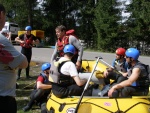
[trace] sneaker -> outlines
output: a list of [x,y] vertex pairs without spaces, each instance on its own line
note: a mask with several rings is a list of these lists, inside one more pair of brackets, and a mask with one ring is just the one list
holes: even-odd
[[25,106],[22,110],[25,112],[30,110],[31,108],[31,107],[27,105],[28,106]]
[[98,93],[98,95],[102,97],[107,93],[108,93],[108,92],[110,88],[110,84],[106,85],[105,85],[101,91],[101,92]]

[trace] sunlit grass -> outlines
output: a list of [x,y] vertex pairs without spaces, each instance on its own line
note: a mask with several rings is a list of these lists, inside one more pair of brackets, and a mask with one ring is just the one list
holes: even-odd
[[[19,89],[16,90],[16,92],[17,96],[16,94],[17,105],[18,109],[17,107],[17,113],[24,113],[22,109],[28,102],[29,100],[29,96],[31,92],[32,91],[35,84],[34,84],[36,80],[38,75],[39,75],[41,71],[40,68],[41,70],[41,64],[43,63],[31,62],[30,72],[30,76],[34,77],[33,78],[32,80],[29,80],[25,78],[25,69],[23,69],[21,75],[21,79],[18,81],[17,82],[19,85]],[[32,110],[31,110],[25,113],[40,113],[40,109],[39,107],[35,105],[36,106],[33,106]],[[150,97],[150,93],[149,91],[149,95]]]
[[[25,73],[25,69],[23,69],[21,75],[21,79],[16,82],[19,84],[19,87],[16,91],[17,108],[17,113],[23,113],[25,112],[21,109],[29,102],[29,98],[30,94],[34,87],[35,83],[36,80],[38,75],[39,75],[41,71],[40,68],[41,70],[41,64],[43,63],[39,63],[31,62],[30,72],[30,76],[34,77],[30,80],[26,79]],[[31,110],[25,113],[40,113],[40,110],[39,106],[35,106],[37,105],[33,106]]]

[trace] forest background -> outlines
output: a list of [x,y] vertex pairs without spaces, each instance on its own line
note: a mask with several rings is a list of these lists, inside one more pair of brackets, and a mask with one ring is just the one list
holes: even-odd
[[[12,22],[18,23],[21,30],[24,30],[25,26],[30,25],[36,30],[45,30],[45,40],[46,38],[45,44],[50,45],[54,45],[56,41],[55,27],[62,24],[66,26],[68,30],[71,29],[75,29],[76,34],[80,39],[84,41],[86,48],[92,49],[105,52],[114,52],[118,47],[122,47],[126,48],[133,47],[139,49],[142,55],[150,55],[150,0],[129,0],[130,2],[129,4],[125,4],[127,0],[0,0],[0,4],[1,3],[6,7],[7,13],[7,21]],[[124,17],[122,14],[123,11],[129,13],[129,15]],[[123,5],[124,7],[120,7]]]

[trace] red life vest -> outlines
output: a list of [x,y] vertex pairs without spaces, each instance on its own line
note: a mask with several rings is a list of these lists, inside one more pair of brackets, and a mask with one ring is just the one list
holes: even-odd
[[[75,31],[72,29],[67,31],[66,30],[66,34],[62,39],[58,39],[57,44],[57,49],[59,58],[60,56],[61,58],[64,54],[63,50],[65,45],[69,44],[69,36],[72,35],[76,37],[77,38],[74,34]],[[78,51],[77,48],[75,54],[78,54]]]
[[24,34],[24,42],[26,43],[21,43],[20,45],[25,48],[32,48],[32,45],[33,39],[31,34],[30,38],[27,38],[26,34]]

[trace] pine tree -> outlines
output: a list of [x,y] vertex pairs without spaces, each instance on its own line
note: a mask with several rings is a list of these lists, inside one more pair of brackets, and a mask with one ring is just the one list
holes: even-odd
[[121,19],[119,12],[120,11],[116,8],[117,4],[116,0],[99,0],[98,4],[95,11],[95,16],[96,18],[94,22],[97,32],[98,36],[97,41],[97,47],[99,50],[108,51],[114,51],[115,48],[114,47],[118,46],[118,43],[120,39],[118,36],[119,26],[120,25],[116,22]]
[[130,41],[129,44],[130,42],[130,47],[135,47],[141,51],[141,53],[146,54],[150,53],[150,49],[148,49],[150,44],[150,38],[149,40],[150,34],[150,20],[149,22],[150,18],[150,1],[148,0],[132,0],[132,2],[128,7],[128,11],[131,12],[131,15],[129,19],[126,24],[127,24],[128,28],[127,30],[128,32],[128,36]]

